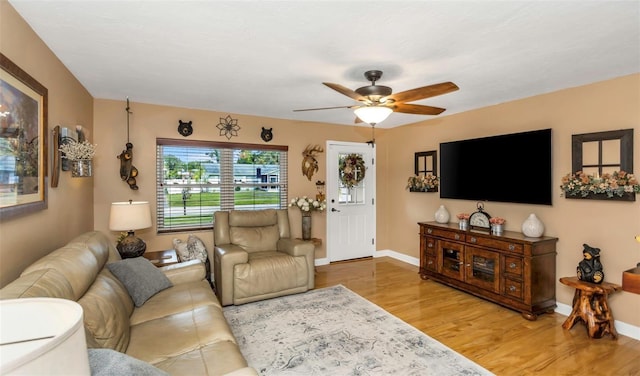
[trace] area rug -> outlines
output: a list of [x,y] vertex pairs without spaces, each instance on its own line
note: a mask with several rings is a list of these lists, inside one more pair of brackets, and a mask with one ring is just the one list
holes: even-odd
[[224,314],[249,365],[261,375],[493,375],[490,372],[411,326],[343,286],[339,285],[294,295],[237,306],[224,307]]

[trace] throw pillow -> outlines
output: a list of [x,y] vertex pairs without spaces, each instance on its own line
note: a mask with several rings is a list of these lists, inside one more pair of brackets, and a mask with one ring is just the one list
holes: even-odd
[[116,376],[125,375],[148,376],[168,376],[169,374],[145,362],[114,350],[108,349],[88,349],[88,354],[91,376]]
[[171,282],[164,274],[164,273],[154,266],[150,261],[143,257],[137,257],[135,258],[130,258],[107,264],[108,268],[125,287],[133,300],[136,307],[140,307],[151,297],[161,291],[172,286]]
[[205,246],[201,239],[194,235],[189,235],[186,243],[180,239],[173,239],[173,245],[179,258],[181,262],[183,262],[196,259],[201,261],[202,263],[206,263],[207,257],[207,251]]

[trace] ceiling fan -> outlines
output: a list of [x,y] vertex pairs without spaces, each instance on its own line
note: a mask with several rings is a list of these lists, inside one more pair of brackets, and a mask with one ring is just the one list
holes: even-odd
[[369,70],[364,73],[365,79],[371,81],[371,85],[358,88],[355,91],[338,84],[324,82],[323,84],[334,90],[359,102],[358,105],[303,109],[293,111],[307,111],[346,108],[355,109],[356,123],[365,122],[374,125],[384,120],[390,113],[395,112],[423,115],[438,115],[446,110],[443,108],[406,103],[445,94],[458,90],[458,86],[451,82],[446,82],[430,85],[392,94],[392,88],[375,84],[382,76],[383,72],[379,70]]

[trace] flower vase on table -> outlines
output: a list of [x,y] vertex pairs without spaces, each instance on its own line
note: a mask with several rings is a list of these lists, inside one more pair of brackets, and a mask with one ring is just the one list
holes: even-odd
[[301,197],[296,197],[292,199],[289,204],[289,207],[297,207],[300,209],[302,216],[302,236],[303,240],[311,240],[311,215],[313,211],[317,211],[321,212],[326,209],[326,201],[310,198],[306,196]]
[[302,215],[302,239],[305,240],[310,240],[311,238],[311,229],[312,221],[311,212],[304,212],[303,210]]

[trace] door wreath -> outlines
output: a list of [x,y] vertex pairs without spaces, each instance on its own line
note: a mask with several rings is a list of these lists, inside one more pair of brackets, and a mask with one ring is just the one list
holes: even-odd
[[347,188],[351,188],[359,183],[364,179],[365,175],[365,163],[361,155],[353,153],[347,155],[340,160],[339,168],[340,180]]

